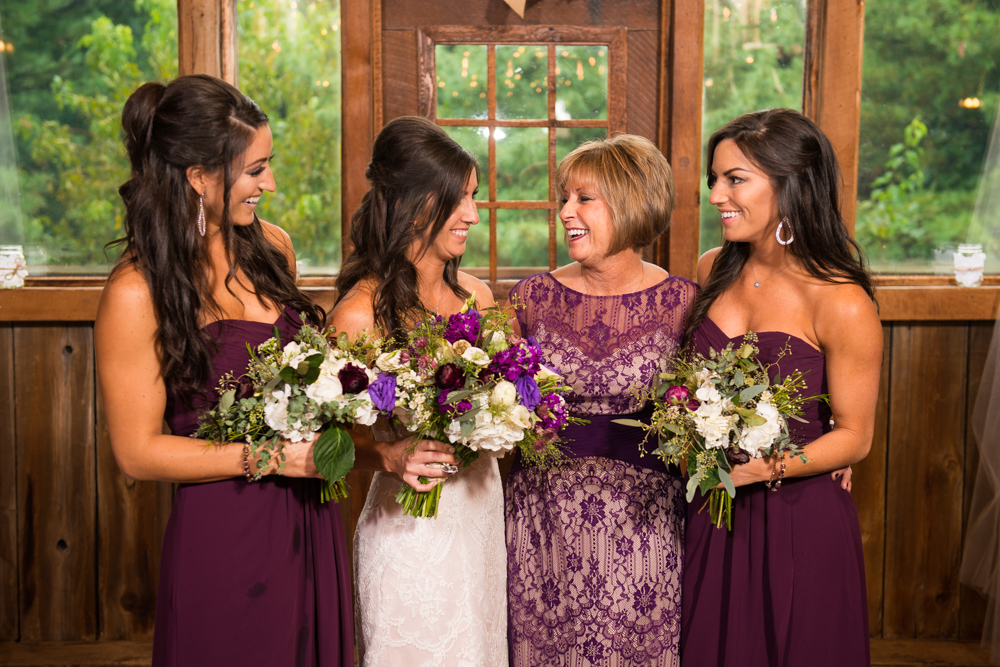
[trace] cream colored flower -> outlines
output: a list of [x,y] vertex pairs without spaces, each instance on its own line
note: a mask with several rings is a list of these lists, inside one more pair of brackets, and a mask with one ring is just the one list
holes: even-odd
[[493,390],[489,401],[494,405],[498,405],[509,406],[514,405],[517,399],[517,391],[514,384],[505,380],[501,380]]

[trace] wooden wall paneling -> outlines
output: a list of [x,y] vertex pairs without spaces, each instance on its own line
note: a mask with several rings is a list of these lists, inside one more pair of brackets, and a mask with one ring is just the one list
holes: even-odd
[[40,326],[24,325],[14,327],[15,404],[18,508],[21,641],[95,640],[97,635],[94,417],[95,409],[93,331],[89,325]]
[[0,642],[18,640],[18,558],[17,502],[14,395],[14,379],[13,330],[12,325],[0,325]]
[[658,31],[646,30],[629,30],[628,35],[628,57],[629,61],[627,81],[627,132],[645,137],[656,144],[657,140],[657,123],[659,108],[659,72],[650,64],[659,62],[660,35]]
[[883,325],[883,358],[873,440],[870,452],[866,458],[853,466],[854,472],[852,493],[858,513],[865,557],[865,564],[868,599],[870,633],[872,637],[881,637],[883,620],[884,569],[885,565],[887,450],[889,411],[889,399],[891,395],[890,370],[892,331],[892,325]]
[[844,182],[842,215],[852,233],[854,229],[857,192],[858,147],[859,143],[864,17],[864,0],[812,0],[808,3],[806,56],[804,69],[803,104],[804,113],[815,121],[831,141],[838,159]]
[[98,516],[98,593],[101,623],[100,634],[102,640],[152,640],[162,541],[172,504],[172,485],[168,483],[140,482],[129,479],[122,474],[112,453],[101,393],[97,388],[96,449]]
[[177,20],[179,75],[200,74],[207,74],[218,77],[223,77],[223,46],[221,38],[223,25],[223,3],[230,4],[227,0],[178,0],[178,14]]
[[[974,322],[969,325],[968,381],[965,445],[965,456],[962,523],[964,548],[965,529],[968,525],[969,511],[978,470],[979,460],[978,446],[971,425],[971,419],[979,389],[981,378],[995,327],[995,322]],[[986,611],[986,599],[975,591],[963,585],[960,588],[960,623],[959,638],[963,640],[977,640],[981,637]]]
[[959,623],[959,568],[961,555],[965,412],[966,408],[968,326],[953,324],[898,324],[892,335],[889,406],[885,579],[883,637],[958,638]]
[[384,97],[383,104],[383,116],[385,123],[397,117],[416,114],[419,108],[418,95],[418,71],[417,36],[415,30],[382,30],[382,47],[383,69],[382,73]]
[[[704,27],[704,0],[673,0],[664,4],[664,16],[662,33],[668,59],[663,67],[666,74],[660,120],[660,147],[673,168],[677,201],[668,235],[669,242],[660,246],[661,263],[673,274],[691,279],[695,279],[699,245],[701,168],[702,139],[701,135]],[[666,15],[669,7],[669,21]]]
[[374,85],[377,80],[381,86],[380,62],[375,57],[382,52],[373,48],[375,44],[380,44],[373,23],[373,6],[380,6],[380,0],[353,0],[341,3],[342,28],[341,32],[342,124],[342,175],[342,253],[345,258],[350,250],[350,218],[361,202],[368,189],[365,173],[371,154],[373,138],[378,129],[374,118],[376,106],[381,104]]

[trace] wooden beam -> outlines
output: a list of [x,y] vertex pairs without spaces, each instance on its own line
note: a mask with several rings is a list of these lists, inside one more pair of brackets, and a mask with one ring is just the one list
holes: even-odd
[[368,188],[365,172],[371,155],[373,138],[377,130],[375,123],[375,107],[381,105],[380,94],[376,100],[374,80],[380,79],[380,68],[375,69],[375,55],[380,55],[380,49],[376,54],[373,45],[380,40],[381,29],[375,12],[380,0],[343,0],[341,7],[341,28],[342,126],[345,130],[342,134],[342,256],[346,257],[350,250],[350,217],[359,206]]
[[235,0],[178,0],[178,54],[180,75],[208,74],[236,84],[236,34],[235,19],[236,15]]
[[666,242],[661,238],[657,245],[657,262],[673,274],[691,279],[695,279],[699,246],[701,166],[701,136],[704,33],[704,0],[664,0],[661,7],[662,49],[666,57],[660,59],[663,70],[659,139],[660,148],[670,163],[674,174],[677,200]]
[[864,15],[864,0],[813,0],[808,3],[807,31],[803,89],[803,112],[817,123],[833,144],[843,176],[842,215],[852,235],[855,224],[860,117]]

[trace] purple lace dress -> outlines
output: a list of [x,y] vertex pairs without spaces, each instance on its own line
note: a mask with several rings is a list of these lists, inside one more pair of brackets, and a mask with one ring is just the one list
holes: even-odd
[[697,290],[696,284],[675,276],[638,293],[612,296],[589,296],[567,288],[548,274],[537,274],[518,283],[510,293],[523,334],[536,337],[545,354],[545,363],[564,376],[573,390],[568,399],[572,413],[590,420],[590,425],[569,427],[564,433],[570,462],[553,469],[525,468],[516,460],[506,486],[506,514],[510,661],[516,667],[547,665],[678,665],[685,504],[683,482],[651,454],[640,455],[641,429],[611,423],[617,417],[649,418],[629,392],[633,386],[648,385],[679,346]]

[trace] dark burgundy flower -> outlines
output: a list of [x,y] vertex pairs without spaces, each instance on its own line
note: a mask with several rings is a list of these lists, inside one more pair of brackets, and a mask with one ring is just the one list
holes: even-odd
[[364,370],[353,364],[346,364],[340,371],[338,376],[345,394],[356,394],[365,390],[369,384],[369,378]]
[[452,363],[448,363],[439,367],[435,375],[435,385],[439,388],[445,390],[457,389],[464,386],[465,379],[463,371],[457,364]]
[[686,387],[678,385],[670,387],[666,392],[664,398],[667,402],[675,404],[684,404],[690,396],[690,392]]
[[740,465],[748,463],[750,459],[750,455],[742,450],[730,447],[726,447],[724,451],[727,459],[731,466]]
[[236,395],[236,400],[252,398],[254,394],[254,386],[252,381],[246,377],[241,377],[236,388],[235,396]]

